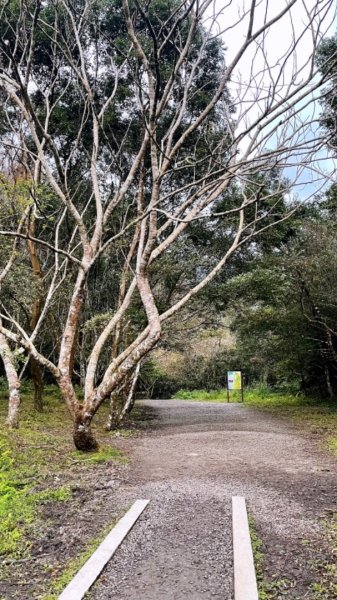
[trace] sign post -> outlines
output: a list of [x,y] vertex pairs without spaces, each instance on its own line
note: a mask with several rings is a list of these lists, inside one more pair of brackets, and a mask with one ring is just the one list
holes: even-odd
[[228,371],[227,374],[227,400],[229,403],[229,392],[232,390],[241,390],[241,402],[245,401],[244,400],[243,393],[243,383],[242,372],[240,371]]

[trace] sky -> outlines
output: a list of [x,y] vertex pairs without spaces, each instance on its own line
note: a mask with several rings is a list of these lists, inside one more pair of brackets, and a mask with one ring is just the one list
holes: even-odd
[[[288,90],[293,90],[305,80],[309,72],[313,48],[312,30],[308,26],[309,20],[313,18],[313,28],[316,32],[318,27],[320,37],[328,37],[334,35],[337,29],[336,12],[336,2],[332,0],[297,0],[289,12],[277,23],[271,26],[263,40],[259,38],[259,44],[255,43],[241,58],[232,75],[230,88],[232,97],[237,98],[236,114],[241,130],[250,125],[265,108],[270,96],[270,87],[276,82],[278,98],[284,98]],[[207,13],[209,27],[213,15],[217,13],[217,21],[212,30],[221,35],[227,48],[226,55],[227,65],[233,60],[246,38],[248,28],[251,0],[215,0]],[[309,197],[322,188],[323,183],[330,183],[336,166],[335,161],[329,156],[327,148],[315,153],[315,164],[313,169],[304,168],[299,172],[295,154],[291,157],[292,166],[285,169],[285,174],[292,178],[297,177],[296,193],[301,197]],[[306,121],[306,126],[301,135],[309,143],[316,135],[319,127],[317,123],[321,110],[319,99],[320,91],[311,96],[318,98],[309,104],[307,99],[300,102],[301,110],[296,121]],[[289,5],[291,0],[257,0],[253,32],[262,26],[265,20],[269,20]],[[290,119],[286,124],[276,130],[267,141],[268,148],[278,145],[280,136],[286,143],[289,130]],[[242,153],[247,148],[249,141],[247,137],[240,143]],[[293,38],[297,40],[296,51],[289,52],[293,45]],[[274,127],[275,122],[269,126],[269,131]]]

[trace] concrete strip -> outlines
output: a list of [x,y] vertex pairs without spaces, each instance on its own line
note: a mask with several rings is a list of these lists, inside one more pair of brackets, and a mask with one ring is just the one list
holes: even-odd
[[233,536],[234,566],[234,596],[235,600],[258,600],[258,593],[253,555],[249,530],[249,526],[245,500],[243,497],[232,497]]
[[120,545],[150,501],[141,499],[136,501],[127,513],[120,520],[104,540],[93,554],[83,566],[64,590],[59,597],[59,600],[81,600],[97,578],[107,563]]

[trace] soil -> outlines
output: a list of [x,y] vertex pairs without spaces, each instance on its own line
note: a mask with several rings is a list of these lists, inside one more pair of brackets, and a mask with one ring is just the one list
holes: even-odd
[[188,600],[233,599],[231,519],[231,499],[234,494],[244,496],[263,544],[265,577],[271,584],[271,599],[314,600],[335,598],[330,577],[325,583],[326,565],[334,562],[330,540],[325,539],[326,527],[322,519],[331,521],[335,518],[337,491],[337,460],[320,448],[319,443],[296,426],[260,411],[238,404],[216,404],[169,400],[143,401],[138,404],[137,434],[130,437],[114,437],[112,443],[131,457],[130,465],[103,464],[87,471],[77,464],[63,476],[62,484],[72,485],[72,501],[65,503],[48,503],[45,508],[45,521],[33,545],[29,559],[5,565],[5,579],[0,585],[0,600],[42,598],[51,578],[57,578],[70,559],[78,556],[88,542],[117,517],[121,516],[137,498],[150,498],[149,505],[88,596],[92,600]]

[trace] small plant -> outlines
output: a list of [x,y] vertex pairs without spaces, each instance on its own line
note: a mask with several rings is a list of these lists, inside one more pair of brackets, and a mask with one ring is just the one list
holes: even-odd
[[256,524],[254,517],[250,513],[248,518],[250,534],[252,546],[256,576],[258,584],[259,592],[259,600],[269,600],[270,597],[267,592],[265,583],[264,578],[264,563],[263,544],[257,533]]
[[27,535],[36,518],[36,505],[50,501],[67,501],[70,497],[70,491],[66,488],[52,489],[34,493],[27,481],[27,472],[24,467],[24,461],[20,461],[20,454],[14,458],[10,450],[3,448],[7,447],[3,439],[0,444],[1,457],[0,462],[0,555],[15,558],[28,554],[30,544]]

